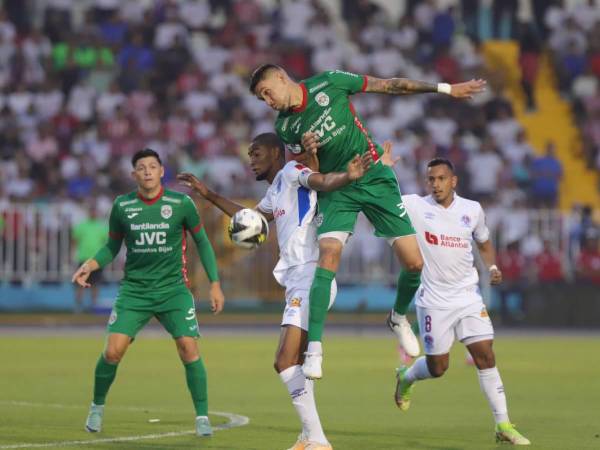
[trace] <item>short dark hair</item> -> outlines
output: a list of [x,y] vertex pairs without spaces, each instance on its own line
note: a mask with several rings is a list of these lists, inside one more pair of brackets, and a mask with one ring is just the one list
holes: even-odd
[[157,152],[149,148],[145,148],[145,149],[137,151],[133,156],[131,162],[133,167],[135,168],[135,166],[138,160],[142,158],[148,157],[152,157],[156,158],[160,165],[162,165],[162,162]]
[[441,165],[445,165],[454,173],[455,169],[453,164],[449,159],[441,157],[436,157],[432,159],[427,163],[427,168],[435,167],[436,166]]
[[263,133],[256,136],[252,141],[252,146],[264,146],[270,148],[277,148],[280,153],[280,158],[285,158],[285,146],[282,140],[274,133],[268,133]]
[[279,66],[272,63],[267,63],[260,66],[254,70],[251,76],[249,89],[252,94],[255,94],[255,89],[259,82],[266,78],[269,72],[273,70],[284,70]]

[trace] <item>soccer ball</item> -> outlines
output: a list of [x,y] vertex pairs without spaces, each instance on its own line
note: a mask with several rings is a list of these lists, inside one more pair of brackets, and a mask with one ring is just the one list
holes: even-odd
[[232,217],[229,224],[228,231],[231,241],[238,246],[247,249],[254,249],[266,241],[269,231],[268,223],[264,216],[255,210],[246,208],[236,212]]

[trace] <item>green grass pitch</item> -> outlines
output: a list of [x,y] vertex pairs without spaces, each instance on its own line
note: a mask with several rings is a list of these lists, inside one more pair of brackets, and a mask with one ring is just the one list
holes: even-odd
[[[91,434],[82,431],[91,393],[93,369],[103,344],[101,336],[25,337],[4,335],[0,339],[0,449],[29,444],[49,444],[42,448],[55,448],[54,443],[88,449],[186,449],[191,448],[241,450],[288,449],[294,442],[300,428],[285,389],[271,367],[277,339],[275,335],[226,337],[209,335],[200,342],[209,373],[210,409],[248,416],[251,422],[246,426],[216,432],[211,439],[200,439],[190,434],[137,441],[136,436],[193,430],[193,411],[185,385],[184,372],[170,339],[142,335],[130,349],[119,369],[116,381],[109,395],[102,434]],[[387,337],[356,337],[334,336],[326,339],[325,379],[317,383],[317,397],[322,423],[335,449],[355,450],[425,449],[448,450],[497,448],[493,438],[493,422],[486,401],[480,392],[475,369],[464,364],[464,353],[460,346],[454,346],[449,372],[442,379],[425,381],[416,386],[410,412],[402,413],[393,404],[394,370],[398,360],[391,334]],[[567,450],[600,449],[600,337],[500,337],[496,343],[497,361],[506,389],[511,419],[533,443],[533,448]],[[67,444],[72,441],[107,439],[133,436],[131,441]],[[225,418],[212,416],[213,424],[226,422]],[[160,419],[159,423],[149,423],[148,419]]]

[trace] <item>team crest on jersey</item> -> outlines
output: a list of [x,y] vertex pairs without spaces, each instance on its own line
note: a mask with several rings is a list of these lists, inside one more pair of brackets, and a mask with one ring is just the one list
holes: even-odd
[[435,218],[435,214],[431,212],[425,212],[424,216],[426,220],[427,219],[432,220]]
[[466,227],[470,227],[471,223],[471,220],[469,216],[467,215],[463,215],[461,218],[461,224]]
[[290,302],[290,307],[300,307],[302,302],[302,299],[298,297],[294,297]]
[[163,205],[161,208],[161,216],[165,219],[169,219],[172,215],[173,211],[171,206],[169,205]]
[[320,227],[322,225],[324,218],[323,213],[318,213],[314,218],[315,223],[317,227]]
[[320,106],[325,107],[329,105],[329,100],[330,102],[329,96],[324,92],[320,92],[315,96],[315,100]]
[[111,312],[108,322],[109,325],[111,325],[115,323],[117,319],[117,312],[113,309]]

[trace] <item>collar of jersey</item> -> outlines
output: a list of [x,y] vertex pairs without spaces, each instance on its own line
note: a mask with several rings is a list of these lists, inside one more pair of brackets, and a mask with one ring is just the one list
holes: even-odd
[[148,205],[152,205],[153,204],[160,199],[164,192],[164,187],[161,186],[161,188],[159,192],[154,198],[148,199],[142,196],[139,192],[138,190],[137,194],[138,198]]
[[293,113],[296,113],[303,112],[305,109],[307,105],[307,95],[308,97],[307,89],[304,83],[300,83],[300,87],[301,87],[303,93],[303,97],[301,105],[297,107],[292,108],[289,110]]

